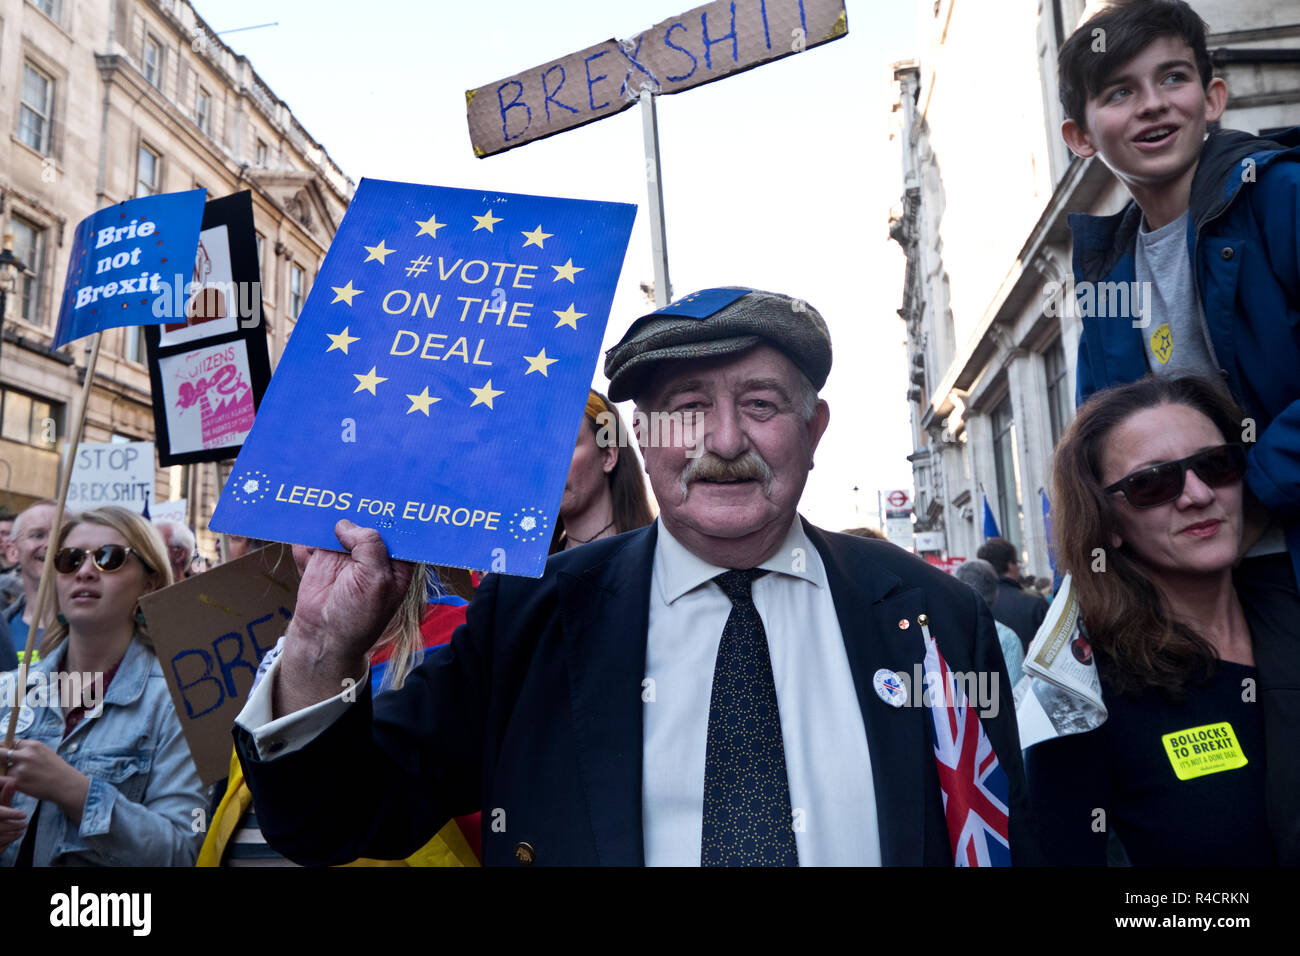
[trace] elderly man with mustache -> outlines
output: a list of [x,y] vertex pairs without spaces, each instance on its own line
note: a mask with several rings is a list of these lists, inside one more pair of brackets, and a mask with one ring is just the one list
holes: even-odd
[[[748,288],[707,289],[638,320],[606,357],[611,399],[635,399],[644,464],[662,511],[653,525],[553,556],[541,580],[489,575],[450,645],[431,653],[401,690],[370,701],[364,658],[402,595],[410,570],[388,557],[378,533],[342,521],[336,531],[347,554],[311,553],[283,653],[239,717],[236,742],[267,841],[291,859],[312,865],[408,855],[451,817],[482,809],[483,863],[518,865],[946,865],[1027,858],[1024,781],[1011,696],[991,615],[967,587],[889,543],[824,532],[800,519],[796,509],[830,412],[817,393],[831,370],[830,336],[821,316],[803,301]],[[939,761],[928,699],[907,683],[921,668],[930,635],[951,672],[983,674],[993,700],[971,701]],[[339,692],[351,680],[364,690]]]

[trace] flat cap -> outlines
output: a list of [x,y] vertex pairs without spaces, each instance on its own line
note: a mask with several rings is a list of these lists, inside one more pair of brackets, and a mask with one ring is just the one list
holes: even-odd
[[741,287],[727,287],[702,290],[636,320],[621,340],[606,353],[604,372],[610,380],[609,395],[612,401],[625,401],[642,391],[654,367],[663,361],[701,359],[741,352],[761,343],[769,344],[788,357],[819,391],[826,382],[833,356],[828,328],[818,311],[804,301],[789,296]]

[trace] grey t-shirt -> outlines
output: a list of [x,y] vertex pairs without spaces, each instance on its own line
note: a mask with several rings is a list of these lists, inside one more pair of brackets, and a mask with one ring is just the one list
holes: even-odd
[[1213,358],[1208,341],[1204,315],[1195,286],[1186,237],[1189,213],[1185,212],[1179,218],[1158,229],[1149,232],[1139,228],[1135,252],[1135,277],[1139,285],[1145,326],[1141,330],[1149,368],[1157,375],[1199,374],[1217,381],[1217,364]]
[[[1135,254],[1135,276],[1141,290],[1143,315],[1146,325],[1141,330],[1149,368],[1158,375],[1198,374],[1219,383],[1218,365],[1212,353],[1202,306],[1195,287],[1191,260],[1187,250],[1186,235],[1189,213],[1185,212],[1178,219],[1154,231],[1138,230]],[[1248,553],[1247,557],[1286,551],[1283,529],[1274,522]]]

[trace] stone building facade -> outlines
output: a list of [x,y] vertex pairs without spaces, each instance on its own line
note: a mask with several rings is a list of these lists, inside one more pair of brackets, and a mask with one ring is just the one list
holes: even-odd
[[[259,77],[248,60],[227,48],[185,0],[0,0],[0,210],[0,232],[14,236],[13,251],[30,268],[6,303],[0,366],[0,484],[7,492],[0,505],[16,508],[54,493],[62,448],[84,378],[88,339],[50,350],[73,233],[79,220],[98,209],[136,196],[204,187],[211,199],[251,189],[258,236],[262,302],[273,366],[283,348],[355,186]],[[153,439],[150,385],[140,330],[129,328],[105,332],[87,415],[85,441]],[[187,497],[202,551],[217,553],[206,523],[230,466],[226,463],[157,469],[155,501]]]
[[[1127,201],[1127,193],[1099,160],[1073,158],[1059,136],[1062,112],[1056,93],[1056,50],[1073,29],[1101,5],[1081,0],[920,0],[922,51],[917,59],[895,63],[897,130],[902,139],[903,193],[889,231],[908,257],[900,314],[907,333],[917,529],[942,548],[939,557],[972,557],[983,540],[983,506],[986,498],[1002,533],[1022,551],[1022,567],[1040,576],[1050,573],[1041,491],[1051,489],[1051,450],[1073,416],[1076,354],[1081,325],[1068,298],[1061,309],[1051,293],[1069,274],[1072,252],[1066,217],[1069,212],[1116,213]],[[1259,0],[1190,0],[1210,28],[1209,50],[1231,93],[1222,126],[1260,133],[1300,124],[1300,7]]]

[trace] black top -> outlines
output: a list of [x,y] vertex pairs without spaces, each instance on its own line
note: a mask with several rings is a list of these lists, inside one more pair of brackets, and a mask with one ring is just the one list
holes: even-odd
[[[1182,701],[1172,702],[1153,689],[1120,695],[1102,686],[1109,719],[1095,731],[1042,742],[1026,751],[1026,769],[1044,860],[1053,865],[1106,865],[1108,829],[1115,831],[1134,866],[1272,866],[1276,861],[1266,819],[1264,717],[1257,699],[1256,667],[1220,661],[1211,679],[1190,689]],[[1109,661],[1098,654],[1096,660],[1103,673]]]
[[997,598],[992,608],[995,620],[1006,625],[1016,632],[1022,643],[1022,648],[1026,650],[1046,616],[1049,606],[1045,599],[1022,589],[1019,583],[1009,578],[1000,577]]

